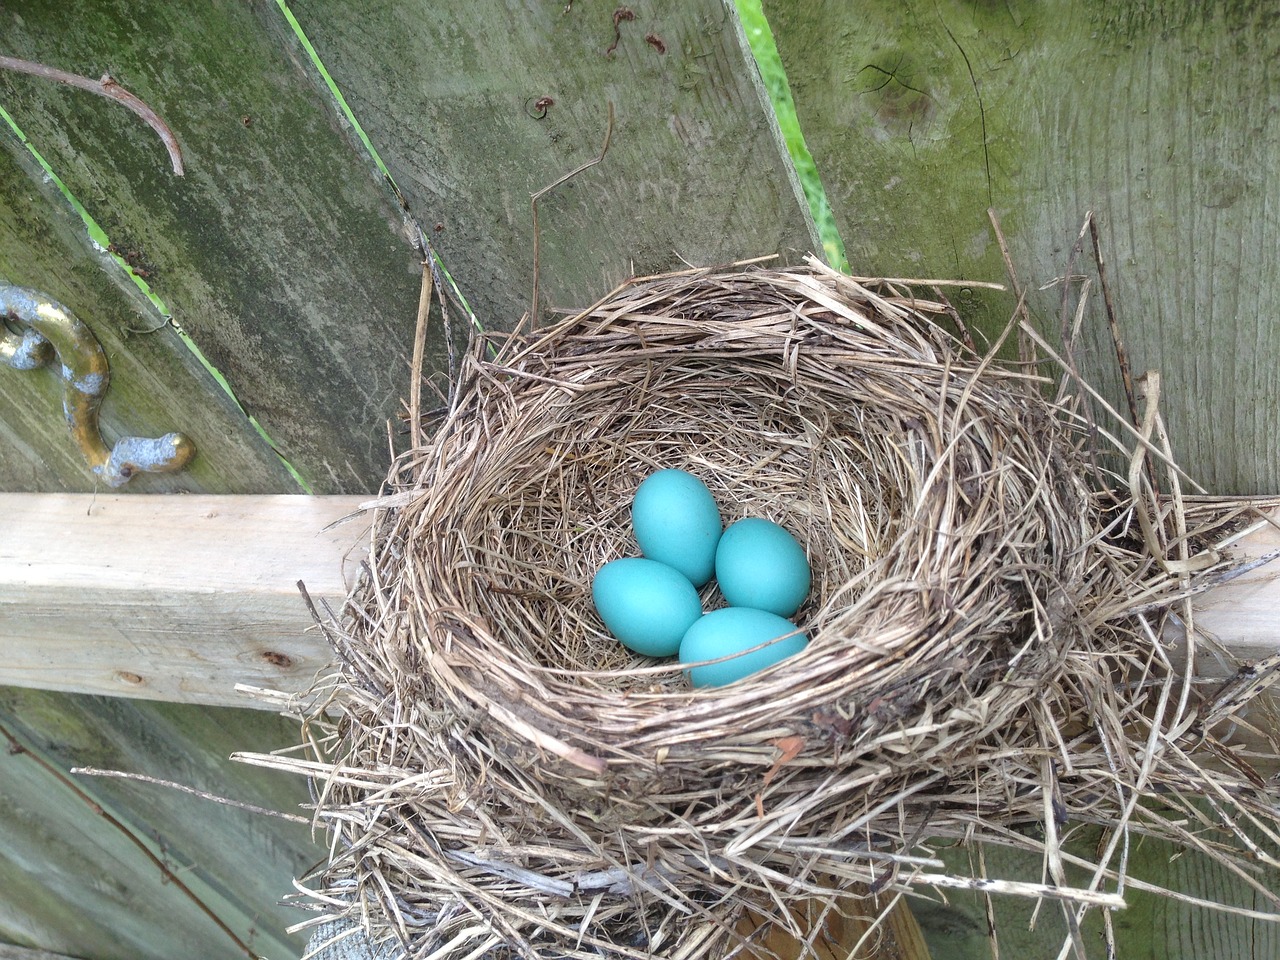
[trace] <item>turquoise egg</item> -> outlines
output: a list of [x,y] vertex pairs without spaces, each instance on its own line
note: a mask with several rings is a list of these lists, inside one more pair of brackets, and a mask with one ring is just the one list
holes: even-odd
[[[687,672],[694,687],[720,686],[734,682],[755,673],[803,650],[808,642],[808,636],[796,632],[796,625],[780,616],[763,610],[740,607],[727,607],[707,613],[691,625],[680,643],[679,658],[682,665],[733,656],[724,662],[691,667]],[[795,634],[749,653],[740,653],[767,641],[789,634]]]
[[633,652],[652,657],[667,657],[676,655],[685,632],[702,614],[700,597],[691,582],[680,572],[664,564],[646,558],[624,558],[607,563],[597,571],[592,584],[592,595],[598,613],[611,633]]
[[804,601],[811,587],[811,571],[802,547],[788,531],[776,523],[758,518],[746,518],[730,525],[720,538],[715,555],[715,575],[722,594],[730,605],[765,610],[783,617],[792,616]]
[[686,576],[694,586],[701,587],[710,580],[714,569],[715,555],[722,528],[720,514],[713,495],[702,481],[684,470],[665,469],[653,473],[639,485],[632,506],[632,519],[634,534],[644,556],[671,566]]

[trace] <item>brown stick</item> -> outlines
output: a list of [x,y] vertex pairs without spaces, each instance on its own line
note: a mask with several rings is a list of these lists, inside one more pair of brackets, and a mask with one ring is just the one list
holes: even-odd
[[421,416],[421,382],[427,334],[429,313],[433,288],[433,274],[430,259],[433,253],[428,249],[424,249],[420,298],[416,321],[410,387],[410,435],[413,448],[418,450],[422,445]]
[[[1025,304],[1025,299],[1001,226],[999,219],[994,207],[989,207],[987,212],[993,228],[1014,296],[1018,302],[1017,312],[1020,319],[1024,324],[1030,324],[1030,317]],[[1035,348],[1021,328],[1019,334],[1019,361],[1029,367],[1037,362]]]
[[174,173],[178,176],[184,176],[184,165],[179,145],[171,129],[145,102],[121,86],[108,74],[104,74],[98,81],[38,63],[7,56],[0,56],[0,68],[52,80],[114,100],[122,104],[146,122],[159,136],[167,149]]
[[[1104,306],[1131,420],[1136,427],[1142,423],[1138,409],[1133,377],[1128,355],[1122,337],[1104,264],[1096,218],[1090,214],[1088,224],[1095,262],[1103,297]],[[1145,455],[1145,468],[1154,494],[1158,497],[1161,492],[1155,464],[1148,451]]]
[[1133,380],[1126,349],[1123,342],[1104,265],[1096,219],[1091,216],[1088,223],[1096,267],[1103,296],[1105,310],[1121,375],[1131,420],[1136,426],[1142,422],[1138,411]]

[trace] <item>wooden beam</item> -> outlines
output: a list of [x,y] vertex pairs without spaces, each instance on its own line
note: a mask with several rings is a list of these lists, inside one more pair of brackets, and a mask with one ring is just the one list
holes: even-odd
[[[1195,602],[1195,629],[1217,639],[1238,659],[1248,661],[1259,660],[1280,653],[1280,559],[1259,566],[1208,591]],[[1280,554],[1280,528],[1268,524],[1250,533],[1231,547],[1233,554],[1242,561],[1263,561],[1267,556]],[[1212,676],[1216,664],[1206,663],[1197,667],[1197,674]],[[1270,517],[1280,522],[1280,507],[1270,511]]]
[[296,583],[303,581],[313,598],[340,602],[347,593],[343,575],[358,561],[367,523],[362,519],[329,527],[356,512],[365,497],[0,494],[0,684],[216,705],[269,707],[235,691],[236,683],[294,692],[304,689],[314,674],[329,664],[328,646],[315,630]]
[[[207,704],[270,707],[235,691],[236,683],[297,693],[330,662],[327,644],[314,628],[296,584],[302,580],[313,597],[340,603],[366,543],[367,521],[356,516],[365,497],[0,494],[0,665],[0,684]],[[1196,601],[1197,628],[1209,632],[1240,659],[1257,660],[1280,651],[1280,569],[1266,564],[1207,592]],[[1280,549],[1280,530],[1263,526],[1233,547],[1240,557],[1251,560]],[[1196,671],[1207,677],[1224,675],[1213,657],[1201,656]]]

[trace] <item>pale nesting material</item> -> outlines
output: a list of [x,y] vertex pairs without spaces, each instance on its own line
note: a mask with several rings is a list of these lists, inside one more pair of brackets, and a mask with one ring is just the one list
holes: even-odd
[[[1128,463],[1131,452],[1093,428],[1078,405],[1047,401],[1056,365],[1015,370],[974,353],[932,319],[947,308],[884,282],[858,282],[817,265],[794,269],[699,270],[630,282],[587,311],[527,337],[478,336],[462,366],[450,408],[427,445],[402,457],[388,481],[391,505],[377,512],[367,571],[332,634],[341,669],[308,729],[318,752],[319,819],[335,831],[331,862],[314,881],[321,909],[356,916],[376,941],[400,941],[408,957],[727,957],[744,946],[743,910],[775,914],[799,895],[828,899],[853,888],[966,882],[942,876],[928,841],[959,836],[1047,850],[1052,872],[1062,826],[1083,821],[1178,838],[1180,811],[1196,793],[1218,791],[1220,840],[1241,812],[1273,822],[1244,774],[1200,769],[1193,698],[1180,700],[1159,635],[1164,610],[1194,585],[1168,558],[1199,556],[1187,569],[1220,562],[1193,537],[1164,536],[1149,507],[1098,463]],[[766,672],[725,687],[693,690],[676,665],[639,659],[607,634],[591,606],[590,579],[604,562],[636,553],[627,510],[639,481],[666,466],[687,469],[707,482],[729,523],[748,515],[778,521],[799,539],[813,567],[813,589],[794,619],[812,639],[807,649]],[[1116,847],[1101,856],[1099,891],[1075,890],[1057,875],[1055,897],[1113,903]],[[1161,795],[1165,813],[1131,799]]]

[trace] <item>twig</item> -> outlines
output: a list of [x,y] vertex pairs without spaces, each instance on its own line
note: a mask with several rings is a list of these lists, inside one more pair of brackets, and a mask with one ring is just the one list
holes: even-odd
[[[1013,294],[1018,302],[1018,315],[1024,325],[1029,325],[1031,321],[1014,265],[999,219],[994,207],[989,207],[987,213],[993,228],[1010,283]],[[1037,362],[1036,351],[1024,331],[1019,329],[1019,360],[1024,364],[1030,366]]]
[[1105,269],[1101,250],[1096,218],[1091,216],[1088,221],[1095,262],[1103,295],[1105,310],[1112,337],[1132,422],[1137,426],[1142,422],[1137,407],[1135,392],[1127,352],[1123,342]]
[[146,122],[162,140],[167,150],[175,175],[184,177],[184,166],[180,147],[171,129],[145,102],[121,86],[108,74],[104,73],[100,79],[95,80],[38,63],[7,56],[0,56],[0,68],[52,80],[108,98],[122,104]]
[[[1076,345],[1073,327],[1070,322],[1073,314],[1071,308],[1071,297],[1073,281],[1078,282],[1084,280],[1076,272],[1076,260],[1083,252],[1084,237],[1093,216],[1092,211],[1088,211],[1076,240],[1068,254],[1066,268],[1062,280],[1062,292],[1059,319],[1059,334],[1062,345],[1062,353],[1067,363],[1068,370],[1077,377],[1079,376],[1076,354]],[[1057,397],[1061,401],[1066,388],[1065,378]]]
[[[1130,363],[1122,337],[1104,264],[1096,219],[1091,212],[1087,220],[1095,263],[1103,296],[1104,306],[1131,420],[1135,426],[1140,426],[1142,421],[1137,404],[1136,393]],[[1145,466],[1154,494],[1159,498],[1160,490],[1155,464],[1147,453]]]
[[935,285],[933,289],[934,295],[944,308],[945,313],[956,327],[963,343],[973,354],[978,355],[978,349],[976,343],[963,319],[957,310],[943,294],[940,286]]
[[[449,292],[467,317],[473,333],[484,333],[484,327],[472,311],[465,297],[452,277],[444,267],[422,227],[410,217],[409,221],[418,238],[417,245],[423,257],[424,267],[432,273],[432,288],[438,301],[447,356],[449,392],[450,397],[456,382],[457,366],[457,347],[455,341],[455,330],[449,314]],[[491,344],[488,351],[493,352],[494,348]]]
[[103,809],[101,805],[58,768],[23,745],[4,725],[0,723],[0,734],[8,743],[8,752],[12,755],[21,755],[29,758],[70,791],[94,812],[123,834],[160,872],[165,882],[171,883],[188,897],[196,907],[218,927],[251,960],[258,960],[258,953],[250,948],[193,890],[158,857],[136,833],[118,819]]
[[[420,448],[422,444],[421,417],[421,383],[428,323],[433,287],[433,271],[429,259],[424,259],[422,265],[422,277],[415,332],[410,385],[410,429],[411,443],[414,449]],[[432,255],[428,249],[424,254],[428,258]]]
[[926,286],[949,286],[987,289],[1004,292],[1008,289],[1004,284],[998,282],[933,278],[920,279],[902,278],[849,276],[849,279],[862,284],[872,283],[891,284],[899,284],[917,287]]
[[92,776],[132,780],[162,786],[258,815],[268,816],[308,825],[312,823],[311,818],[279,811],[209,793],[172,781],[124,771],[102,769],[90,767],[72,767],[70,773],[74,775]]
[[531,306],[529,317],[531,325],[536,325],[538,306],[540,279],[540,237],[538,221],[538,201],[544,195],[603,160],[609,148],[613,130],[615,114],[613,101],[608,101],[608,117],[604,141],[598,155],[555,180],[535,193],[531,197],[533,237],[533,285]]

